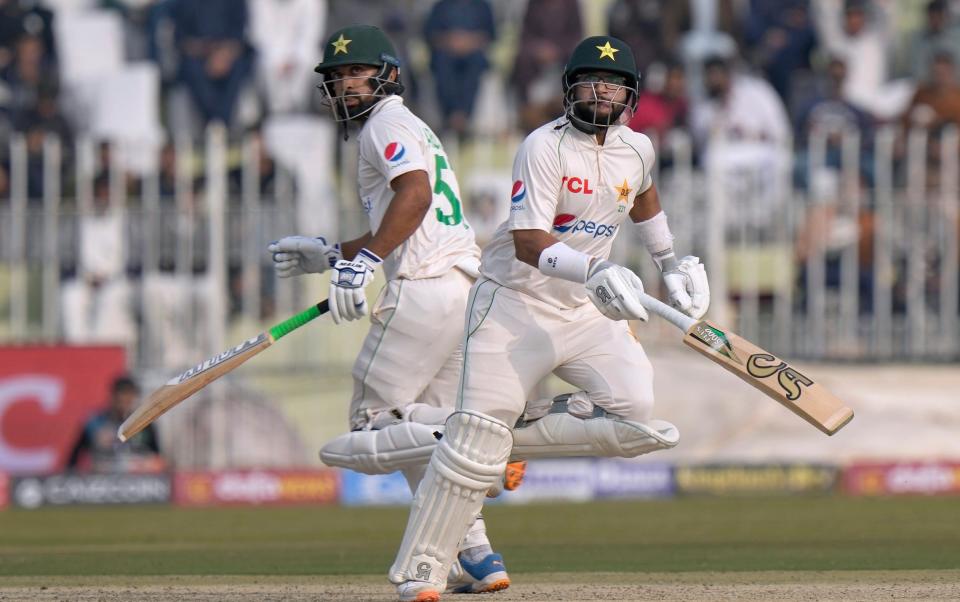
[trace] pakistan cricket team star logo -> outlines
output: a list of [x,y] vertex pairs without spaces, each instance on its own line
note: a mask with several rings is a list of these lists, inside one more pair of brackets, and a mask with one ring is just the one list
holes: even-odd
[[345,39],[344,35],[342,33],[338,39],[332,42],[331,43],[334,48],[334,56],[341,53],[348,54],[348,45],[353,41],[349,39]]
[[612,61],[616,61],[614,54],[620,50],[615,48],[611,46],[611,45],[608,39],[605,44],[606,45],[601,46],[599,45],[595,46],[600,52],[599,59],[608,58]]

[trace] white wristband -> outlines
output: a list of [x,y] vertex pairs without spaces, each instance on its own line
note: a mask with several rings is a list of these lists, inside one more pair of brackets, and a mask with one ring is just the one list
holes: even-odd
[[570,247],[562,242],[558,242],[544,249],[539,256],[538,265],[539,271],[547,276],[555,277],[582,284],[586,282],[588,270],[594,257]]
[[670,264],[669,258],[675,258],[673,243],[674,238],[669,228],[666,214],[662,211],[649,219],[636,224],[639,229],[639,235],[640,239],[660,269],[664,270],[664,263]]

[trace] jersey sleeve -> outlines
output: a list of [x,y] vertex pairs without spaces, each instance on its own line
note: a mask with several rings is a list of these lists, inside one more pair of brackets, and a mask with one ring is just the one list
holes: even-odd
[[380,120],[370,124],[369,135],[364,137],[360,151],[364,159],[378,170],[389,181],[403,174],[417,170],[428,171],[426,162],[421,149],[421,144],[416,134],[403,124],[388,120]]
[[550,232],[553,226],[559,197],[561,170],[558,145],[547,136],[538,136],[536,132],[525,140],[518,152],[514,162],[510,214],[507,221],[508,230],[536,229]]
[[644,177],[639,189],[638,194],[642,194],[648,190],[653,186],[652,172],[655,161],[655,151],[651,140],[646,135],[638,134],[638,139],[635,146],[643,165]]

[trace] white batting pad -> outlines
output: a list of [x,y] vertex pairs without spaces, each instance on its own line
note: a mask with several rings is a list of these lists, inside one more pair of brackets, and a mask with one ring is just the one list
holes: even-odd
[[532,423],[514,430],[514,445],[511,460],[559,457],[600,456],[605,457],[632,457],[658,450],[675,447],[679,440],[679,433],[676,427],[667,421],[651,420],[649,424],[604,417],[582,419],[566,413],[551,413]]
[[460,539],[481,509],[487,491],[504,472],[512,445],[511,431],[507,425],[489,416],[474,411],[457,411],[447,419],[445,435],[438,445],[412,503],[411,512],[401,546],[389,574],[390,581],[397,584],[413,580],[433,583],[442,591]]
[[439,425],[428,425],[410,422],[401,422],[378,430],[349,432],[334,439],[320,450],[320,459],[328,466],[346,468],[366,474],[385,474],[427,463],[437,444],[436,432],[442,432],[444,427]]

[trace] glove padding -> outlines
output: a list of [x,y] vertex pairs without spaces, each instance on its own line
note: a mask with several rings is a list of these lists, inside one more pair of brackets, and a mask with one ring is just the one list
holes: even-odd
[[610,262],[602,261],[597,266],[590,270],[585,286],[589,298],[603,315],[612,320],[638,320],[645,321],[649,318],[647,310],[640,303],[639,294],[644,292],[643,284],[637,275],[628,269]]
[[279,277],[285,278],[308,273],[322,273],[331,268],[343,258],[339,244],[329,245],[324,237],[287,236],[268,245],[268,251],[273,254],[274,268]]
[[329,305],[329,311],[335,323],[339,325],[342,320],[350,321],[358,319],[367,314],[367,303],[364,289],[373,281],[375,268],[382,263],[382,259],[366,249],[361,249],[354,261],[340,260],[335,263],[332,270],[328,301]]
[[693,318],[700,319],[707,311],[710,301],[710,295],[708,281],[704,266],[696,256],[686,256],[673,268],[663,273],[662,277],[666,286],[670,303],[673,307]]

